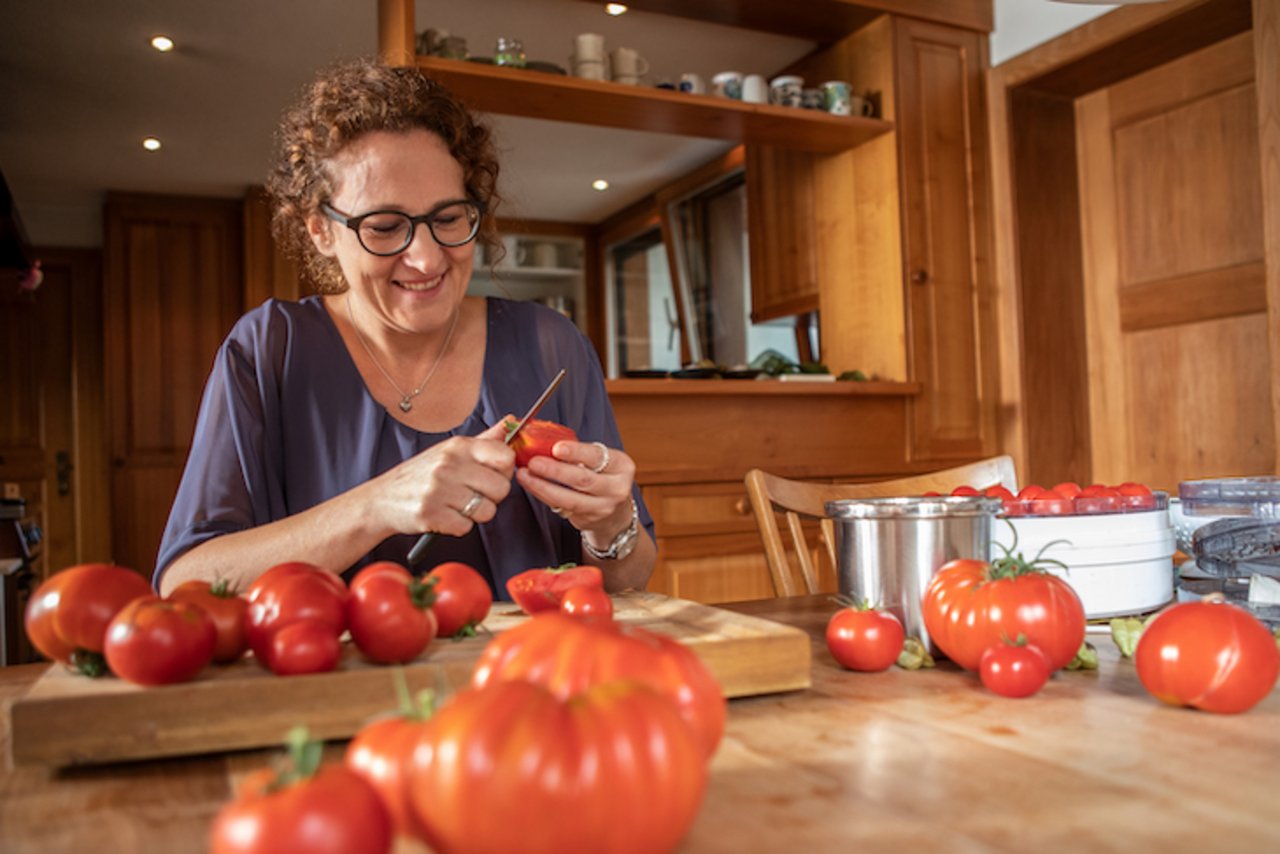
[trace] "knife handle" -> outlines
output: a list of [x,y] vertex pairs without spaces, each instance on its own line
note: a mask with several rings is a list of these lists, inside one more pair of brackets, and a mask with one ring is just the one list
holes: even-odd
[[418,540],[409,552],[406,560],[410,567],[414,566],[421,561],[435,536],[434,532],[429,532],[423,534]]

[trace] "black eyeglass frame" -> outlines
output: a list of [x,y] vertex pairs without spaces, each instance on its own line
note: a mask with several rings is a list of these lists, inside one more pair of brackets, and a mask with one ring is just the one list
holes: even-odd
[[[396,210],[377,210],[354,216],[348,215],[336,209],[327,202],[321,202],[320,209],[329,218],[345,226],[354,232],[361,247],[369,253],[379,257],[390,257],[404,252],[412,243],[419,225],[425,224],[431,237],[438,245],[450,248],[457,248],[475,240],[479,233],[482,218],[486,212],[486,207],[482,201],[468,198],[445,200],[426,213],[415,216]],[[365,243],[360,231],[360,226],[366,219],[379,215],[398,215],[408,220],[411,226],[404,244],[394,251],[383,252],[371,250]],[[443,209],[459,204],[470,205],[478,211],[470,233],[464,240],[452,242],[441,240],[434,231],[434,220]]]

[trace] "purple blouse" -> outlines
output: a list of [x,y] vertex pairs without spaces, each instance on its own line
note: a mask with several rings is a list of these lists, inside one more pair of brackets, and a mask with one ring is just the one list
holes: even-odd
[[[453,435],[477,435],[508,413],[522,414],[562,366],[568,374],[538,415],[571,427],[583,441],[598,441],[619,449],[621,442],[597,357],[588,339],[565,317],[537,303],[487,299],[488,330],[482,382],[477,406],[461,424],[444,433],[422,433],[397,421],[370,394],[319,296],[296,302],[270,300],[240,318],[220,348],[204,391],[191,449],[160,546],[153,584],[175,558],[208,539],[289,517],[340,494]],[[506,599],[505,581],[525,569],[583,561],[579,533],[515,483],[492,521],[474,527],[467,537],[436,536],[418,570],[425,571],[446,560],[464,560],[488,578],[496,596]],[[396,535],[382,542],[343,575],[348,578],[367,563],[386,559],[404,564],[417,535]],[[636,486],[634,493],[643,523],[652,535],[653,523]],[[430,386],[414,404],[431,405]]]

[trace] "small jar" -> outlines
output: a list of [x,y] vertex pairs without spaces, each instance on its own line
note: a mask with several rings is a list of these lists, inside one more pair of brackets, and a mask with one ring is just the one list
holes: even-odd
[[465,60],[469,58],[469,53],[466,39],[459,36],[448,36],[441,40],[438,52],[438,55],[443,58],[459,60]]
[[498,37],[496,44],[495,53],[493,61],[495,65],[518,67],[525,67],[527,59],[522,43],[519,39],[504,37]]

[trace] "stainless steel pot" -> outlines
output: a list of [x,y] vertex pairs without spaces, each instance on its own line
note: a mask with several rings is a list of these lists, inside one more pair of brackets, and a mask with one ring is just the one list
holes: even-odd
[[860,601],[866,600],[895,614],[902,622],[908,637],[917,637],[936,653],[925,628],[921,608],[922,597],[935,572],[947,561],[959,558],[989,559],[992,520],[1002,505],[995,497],[907,497],[832,501],[825,505],[826,512],[835,522],[838,587],[841,593]]

